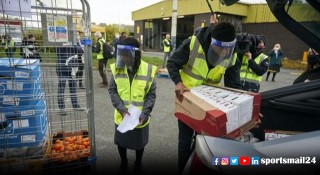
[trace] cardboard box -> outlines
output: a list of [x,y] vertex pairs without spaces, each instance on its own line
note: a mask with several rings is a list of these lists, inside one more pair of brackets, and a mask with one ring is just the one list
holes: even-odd
[[3,148],[28,147],[37,146],[42,142],[46,135],[48,129],[48,125],[47,112],[45,100],[39,100],[35,106],[27,106],[21,107],[16,111],[5,111],[0,113],[0,118],[2,121],[2,128],[0,131],[0,147]]
[[180,103],[176,98],[176,103],[175,116],[180,120],[192,128],[198,133],[213,136],[217,136],[235,138],[243,134],[253,128],[259,119],[260,105],[260,93],[254,93],[228,88],[215,87],[202,85],[198,87],[192,88],[190,92],[184,92],[184,99]]
[[281,138],[290,136],[301,133],[303,132],[294,131],[291,131],[277,130],[264,130],[265,134],[265,141]]

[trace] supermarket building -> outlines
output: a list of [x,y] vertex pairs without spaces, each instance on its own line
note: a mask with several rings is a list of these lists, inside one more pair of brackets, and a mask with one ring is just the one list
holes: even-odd
[[[267,40],[265,52],[266,53],[273,48],[274,44],[280,43],[286,57],[293,59],[301,59],[304,51],[308,50],[308,46],[298,38],[291,33],[278,22],[266,4],[255,4],[237,3],[231,6],[222,5],[218,0],[214,1],[209,1],[213,10],[218,16],[218,20],[233,23],[238,34],[239,33],[262,34],[266,36]],[[138,39],[141,43],[141,49],[145,51],[153,51],[157,52],[162,51],[162,40],[167,33],[171,34],[172,10],[173,0],[165,0],[132,12],[132,19],[134,22],[134,37]],[[178,15],[177,20],[176,42],[177,48],[182,42],[182,41],[192,35],[195,28],[209,25],[209,21],[211,13],[207,3],[205,0],[177,0],[178,4],[177,11]]]

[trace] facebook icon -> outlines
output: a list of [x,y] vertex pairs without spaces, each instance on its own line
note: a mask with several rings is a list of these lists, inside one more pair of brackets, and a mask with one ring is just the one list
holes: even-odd
[[213,157],[212,160],[212,165],[220,165],[220,158],[216,157]]
[[251,165],[259,165],[259,160],[261,159],[258,157],[251,157]]

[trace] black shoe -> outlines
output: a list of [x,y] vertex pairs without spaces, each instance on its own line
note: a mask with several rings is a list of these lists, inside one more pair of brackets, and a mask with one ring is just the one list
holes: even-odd
[[77,106],[73,106],[74,110],[80,111],[84,111],[83,107],[82,109],[80,105],[75,105]]
[[141,161],[135,161],[134,170],[136,174],[139,173],[143,172],[142,171],[142,165]]
[[59,114],[59,115],[63,116],[67,115],[67,111],[66,113],[65,109],[60,109]]
[[120,170],[127,170],[128,168],[128,160],[121,160],[120,166]]
[[80,89],[85,89],[82,83],[80,83],[79,86]]
[[273,80],[272,78],[272,82],[275,82],[274,78]]

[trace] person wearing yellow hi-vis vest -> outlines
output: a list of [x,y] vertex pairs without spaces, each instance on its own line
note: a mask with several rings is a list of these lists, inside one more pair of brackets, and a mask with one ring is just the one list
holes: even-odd
[[[139,41],[132,37],[128,37],[120,41],[117,47],[117,54],[116,63],[111,64],[110,67],[113,75],[111,76],[108,90],[111,98],[112,103],[115,108],[114,114],[114,118],[116,129],[115,131],[114,142],[118,147],[119,154],[121,159],[120,168],[121,171],[126,171],[128,167],[127,149],[135,150],[136,154],[135,167],[135,171],[140,171],[142,166],[142,156],[144,151],[144,147],[147,145],[149,136],[149,124],[151,116],[150,115],[155,103],[156,97],[156,85],[155,78],[157,67],[147,63],[141,60],[141,51],[137,48],[141,47]],[[139,117],[139,123],[133,130],[124,131],[118,128],[124,117],[132,117],[128,111],[129,107],[133,105],[142,111]]]
[[96,43],[95,52],[97,53],[98,67],[99,72],[102,79],[102,81],[99,85],[99,87],[104,88],[108,87],[108,83],[106,75],[106,70],[105,70],[107,65],[108,59],[109,58],[104,58],[103,53],[103,45],[106,41],[102,38],[102,36],[101,32],[98,31],[94,33],[94,36],[97,42]]
[[170,58],[172,45],[171,44],[170,34],[166,34],[166,36],[164,40],[162,41],[164,56],[163,61],[162,68],[165,68],[166,67],[167,59],[169,59]]
[[265,41],[262,39],[257,38],[256,41],[257,45],[255,46],[250,46],[252,47],[256,47],[241,55],[239,55],[240,60],[242,60],[242,62],[240,70],[240,76],[242,88],[244,90],[254,92],[259,92],[263,74],[267,73],[268,67],[268,56],[262,53],[264,48],[265,48]]
[[11,36],[9,35],[4,36],[6,37],[5,40],[5,47],[4,47],[6,54],[8,58],[12,58],[13,56],[13,54],[15,51],[14,41],[13,41]]
[[[223,76],[224,78],[224,85],[227,87],[241,89],[240,80],[240,75],[239,71],[240,67],[240,63],[234,51],[236,39],[235,27],[231,24],[226,22],[222,22],[215,24],[217,22],[216,15],[212,15],[210,21],[210,27],[203,27],[198,33],[183,41],[183,42],[172,55],[167,64],[167,69],[172,80],[176,85],[175,90],[176,96],[179,101],[183,101],[183,92],[188,90],[193,87],[199,86],[203,84],[219,84]],[[192,143],[192,138],[195,133],[194,130],[178,119],[178,124],[179,132],[178,136],[179,141],[178,146],[178,174],[182,174],[184,168],[193,150]]]

